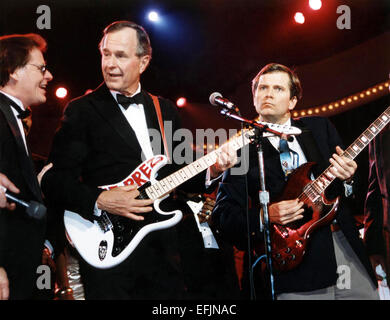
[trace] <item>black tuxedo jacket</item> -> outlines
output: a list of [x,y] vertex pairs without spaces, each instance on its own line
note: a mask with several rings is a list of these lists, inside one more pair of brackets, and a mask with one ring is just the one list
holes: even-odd
[[[275,288],[277,293],[286,292],[292,292],[309,291],[326,287],[335,283],[337,278],[336,268],[337,269],[330,227],[324,226],[313,233],[303,261],[297,268],[284,273],[276,274],[275,281]],[[221,235],[231,241],[239,248],[245,250],[247,243],[247,233],[245,213],[245,183],[244,176],[231,175],[229,169],[224,176],[217,197],[217,202],[213,213],[213,217],[218,225]],[[341,140],[335,129],[326,118],[313,117],[292,120],[292,126],[300,127],[304,133],[296,137],[309,163],[313,161],[317,163],[313,170],[316,177],[329,166],[329,160],[337,145],[342,146]],[[252,205],[249,211],[250,229],[253,243],[263,242],[263,236],[259,231],[259,205],[258,192],[260,190],[259,179],[258,159],[256,149],[251,145],[249,149],[249,170],[247,174],[249,190],[249,197]],[[266,189],[270,192],[270,203],[280,194],[286,184],[281,166],[279,153],[268,140],[264,139],[263,147],[264,153]],[[363,246],[358,236],[358,231],[356,227],[346,199],[342,199],[339,205],[337,220],[352,247],[359,257],[371,276],[375,279]],[[328,189],[326,194],[331,197],[344,194],[342,183],[336,179]]]
[[[17,206],[15,211],[10,212],[4,209],[0,209],[0,266],[5,267],[10,283],[10,298],[21,299],[31,298],[37,266],[40,264],[44,240],[44,236],[46,223],[45,219],[39,221],[28,217],[25,213],[24,207]],[[16,196],[27,201],[32,200],[42,202],[42,199],[40,190],[31,156],[27,155],[22,136],[15,118],[10,106],[10,102],[9,98],[0,93],[0,172],[4,174],[20,189],[20,193]]]

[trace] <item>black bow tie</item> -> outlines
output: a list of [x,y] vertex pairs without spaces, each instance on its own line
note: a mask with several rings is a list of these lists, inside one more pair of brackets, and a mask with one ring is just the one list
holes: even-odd
[[24,119],[30,116],[31,112],[29,109],[23,110],[22,109],[20,106],[13,101],[11,99],[11,106],[18,112],[18,116],[17,117],[21,119]]
[[126,96],[121,94],[117,94],[117,99],[118,103],[122,105],[125,110],[126,108],[126,111],[130,104],[138,104],[142,103],[142,99],[141,101],[142,96],[140,92],[132,97],[126,97]]

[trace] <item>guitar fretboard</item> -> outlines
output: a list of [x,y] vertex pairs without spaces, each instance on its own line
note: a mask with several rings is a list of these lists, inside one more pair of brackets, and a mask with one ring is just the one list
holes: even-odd
[[251,137],[254,133],[254,129],[244,129],[243,134],[240,133],[229,140],[220,147],[174,173],[164,178],[145,189],[145,191],[150,199],[155,200],[171,192],[177,187],[195,176],[214,164],[217,160],[219,154],[224,146],[227,145],[236,151],[251,142]]
[[[357,138],[344,152],[343,155],[348,158],[352,160],[359,154],[390,121],[390,106]],[[330,184],[336,177],[332,173],[330,170],[333,166],[331,165],[316,179],[307,186],[304,190],[304,192],[300,197],[308,196],[313,201],[320,197],[320,196]]]

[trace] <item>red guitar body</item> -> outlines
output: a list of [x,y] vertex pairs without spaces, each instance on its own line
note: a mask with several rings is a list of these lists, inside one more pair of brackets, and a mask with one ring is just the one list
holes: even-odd
[[318,228],[331,222],[335,218],[339,197],[331,201],[325,197],[324,192],[317,194],[315,188],[311,187],[312,180],[310,179],[311,169],[315,163],[309,162],[297,168],[294,172],[290,174],[284,191],[276,202],[298,198],[303,201],[305,210],[303,219],[293,223],[285,225],[271,224],[271,243],[273,267],[279,271],[286,271],[296,267],[301,263],[307,247],[310,234]]

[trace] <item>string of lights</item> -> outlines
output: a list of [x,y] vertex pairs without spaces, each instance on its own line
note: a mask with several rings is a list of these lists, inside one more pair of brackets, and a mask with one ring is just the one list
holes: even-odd
[[362,105],[386,95],[390,93],[388,89],[390,81],[386,80],[371,87],[356,93],[329,103],[317,106],[295,111],[293,113],[293,117],[300,117],[317,115],[324,116],[329,116],[344,112],[348,110]]

